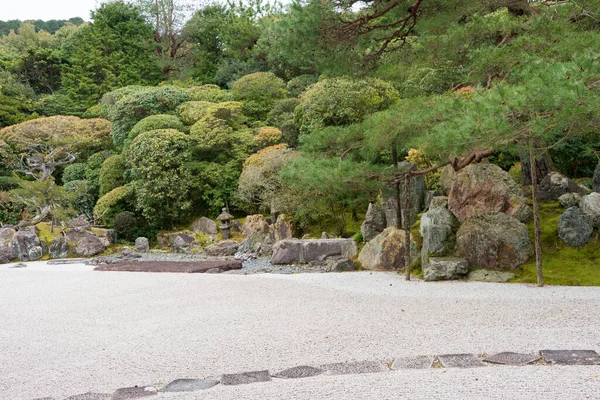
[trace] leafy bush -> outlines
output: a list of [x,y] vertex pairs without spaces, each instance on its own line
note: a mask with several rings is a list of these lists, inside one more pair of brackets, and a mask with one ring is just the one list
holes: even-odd
[[103,196],[110,191],[117,187],[121,186],[125,183],[123,177],[125,170],[125,163],[123,157],[120,155],[115,155],[106,159],[103,163],[99,173],[99,195]]
[[300,97],[301,94],[305,92],[307,88],[314,84],[319,80],[317,75],[304,74],[306,75],[301,75],[294,78],[289,81],[287,85],[288,96],[293,97]]
[[286,143],[291,147],[295,147],[298,143],[299,130],[294,121],[294,110],[300,103],[300,99],[294,98],[288,98],[277,101],[273,106],[267,116],[267,123],[278,128],[282,131],[282,142]]
[[95,189],[87,180],[74,180],[63,184],[66,191],[75,193],[74,197],[71,202],[71,206],[78,214],[82,214],[92,216],[97,198]]
[[221,89],[218,85],[208,84],[206,85],[190,87],[185,89],[189,94],[192,101],[203,101],[216,103],[225,102],[233,100],[233,97],[231,93],[227,91]]
[[171,226],[177,221],[187,216],[192,204],[192,192],[193,174],[187,166],[192,160],[192,139],[187,135],[172,129],[145,132],[135,138],[126,152],[125,156],[131,169],[132,179],[132,185],[135,189],[137,200],[136,207],[152,226]]
[[327,126],[335,126],[356,123],[361,121],[368,115],[377,111],[383,110],[399,100],[398,92],[388,83],[377,79],[359,80],[352,80],[344,78],[334,78],[320,81],[312,86],[302,95],[300,104],[295,108],[295,121],[300,126],[301,133],[309,133],[319,128]]
[[96,204],[93,211],[94,217],[101,220],[105,224],[110,224],[114,221],[114,217],[121,212],[131,208],[133,199],[134,189],[129,186],[122,186],[114,189],[100,198]]
[[122,146],[129,133],[137,123],[148,116],[157,114],[174,113],[174,110],[181,104],[190,100],[190,95],[183,89],[173,87],[166,86],[162,87],[148,87],[141,91],[135,91],[119,100],[115,104],[110,111],[110,118],[112,122],[112,135],[113,143],[117,146]]
[[187,125],[192,125],[201,119],[205,114],[206,110],[216,104],[208,101],[190,101],[180,105],[177,109],[177,113],[182,121]]
[[138,122],[131,130],[128,136],[128,140],[131,141],[140,134],[144,132],[161,129],[175,129],[181,132],[185,132],[185,127],[179,118],[173,115],[159,114],[157,115],[152,115],[145,118]]
[[65,167],[63,172],[62,179],[63,183],[66,183],[74,181],[81,180],[85,179],[85,177],[87,166],[85,163],[75,163]]
[[282,136],[282,132],[278,129],[273,127],[264,127],[259,129],[254,139],[255,146],[259,149],[263,148],[277,144],[281,140]]
[[136,215],[132,212],[128,211],[123,212],[119,213],[114,217],[113,228],[116,234],[118,241],[126,241],[131,242],[137,239],[135,235],[137,230],[137,219]]
[[257,72],[242,77],[234,83],[231,89],[234,99],[240,101],[244,102],[244,109],[247,115],[256,120],[264,120],[272,106],[277,100],[286,97],[285,82],[270,72]]

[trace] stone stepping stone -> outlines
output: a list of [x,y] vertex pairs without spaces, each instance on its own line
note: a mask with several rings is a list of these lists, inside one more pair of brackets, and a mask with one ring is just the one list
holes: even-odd
[[376,373],[385,372],[389,370],[385,363],[378,361],[359,361],[357,362],[348,362],[327,364],[320,366],[321,369],[325,370],[325,374],[330,375],[359,374],[364,373]]
[[150,386],[139,386],[123,388],[117,389],[112,396],[112,400],[124,400],[141,398],[151,396],[159,394],[157,390],[154,386],[148,385]]
[[431,368],[433,363],[434,359],[433,357],[404,357],[402,358],[396,358],[393,363],[391,367],[392,370],[407,369],[424,369]]
[[566,365],[600,365],[600,356],[596,351],[590,350],[543,350],[539,352],[544,358],[546,362],[553,364]]
[[71,396],[65,399],[66,400],[110,400],[112,399],[112,395],[108,394],[95,393],[87,392],[89,393],[80,394]]
[[73,264],[84,263],[88,261],[90,259],[82,258],[74,258],[72,259],[59,259],[51,260],[47,261],[47,265],[64,265]]
[[196,261],[192,262],[176,261],[161,262],[155,261],[128,261],[118,262],[114,264],[109,264],[96,267],[93,271],[114,271],[137,272],[152,272],[175,273],[205,273],[210,270],[216,268],[222,271],[238,270],[242,270],[242,262],[235,260],[222,260],[218,261]]
[[285,379],[293,379],[310,377],[319,375],[324,373],[325,371],[321,369],[309,366],[297,366],[284,370],[272,376]]
[[446,355],[439,355],[438,358],[440,362],[444,368],[464,368],[483,367],[487,365],[472,354],[448,354]]
[[502,352],[489,357],[484,359],[483,361],[488,363],[508,365],[519,366],[523,366],[540,360],[542,357],[538,355],[526,354],[510,352]]
[[211,380],[189,379],[179,379],[174,381],[173,381],[160,390],[162,392],[190,392],[204,390],[209,389],[219,384],[219,380]]
[[270,374],[268,370],[264,370],[262,371],[258,371],[246,372],[234,374],[226,374],[222,375],[221,382],[222,385],[232,385],[249,384],[259,382],[265,382],[271,380]]

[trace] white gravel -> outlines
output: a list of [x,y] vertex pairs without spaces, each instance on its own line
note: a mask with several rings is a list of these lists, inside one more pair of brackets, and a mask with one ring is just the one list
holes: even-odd
[[[220,374],[265,369],[275,372],[296,365],[314,365],[351,360],[393,359],[398,356],[429,355],[463,352],[488,353],[503,351],[535,352],[542,349],[592,349],[600,352],[600,287],[554,287],[456,282],[428,283],[419,281],[405,282],[401,276],[391,273],[348,273],[284,275],[168,274],[112,272],[93,272],[91,266],[77,265],[47,266],[43,263],[31,263],[21,270],[0,265],[0,398],[14,400],[50,396],[58,398],[88,391],[110,393],[119,387],[169,382],[179,378],[218,378]],[[193,397],[160,395],[165,398],[240,399],[343,399],[398,398],[406,390],[405,398],[440,398],[440,392],[451,399],[504,398],[558,399],[562,389],[567,399],[600,398],[599,377],[600,367],[530,367],[492,367],[469,370],[433,370],[335,377],[318,377],[295,381],[281,381],[234,387],[217,387]],[[514,396],[500,396],[497,387],[508,389]],[[465,396],[466,389],[473,388],[474,396]],[[484,390],[493,390],[496,395],[484,395]],[[540,385],[539,393],[527,397]]]

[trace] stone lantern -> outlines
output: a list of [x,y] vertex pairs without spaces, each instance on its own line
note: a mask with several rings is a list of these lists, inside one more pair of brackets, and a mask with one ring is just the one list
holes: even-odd
[[235,217],[230,214],[229,215],[227,208],[223,208],[221,213],[217,218],[221,223],[220,228],[222,232],[222,236],[224,240],[225,240],[229,239],[231,226],[229,222]]

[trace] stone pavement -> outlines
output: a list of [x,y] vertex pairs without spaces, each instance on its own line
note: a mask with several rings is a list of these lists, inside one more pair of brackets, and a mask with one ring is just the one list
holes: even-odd
[[[316,367],[303,365],[294,367],[272,374],[267,370],[262,370],[223,374],[220,380],[192,379],[178,379],[166,384],[139,385],[116,389],[114,394],[87,393],[70,396],[64,400],[125,400],[149,397],[168,392],[196,392],[208,390],[218,385],[245,385],[281,379],[299,379],[312,377],[320,375],[343,375],[393,373],[401,373],[405,369],[484,368],[498,368],[502,365],[523,367],[534,363],[545,366],[558,365],[574,366],[579,365],[598,365],[600,370],[600,356],[595,350],[543,350],[536,354],[526,354],[510,352],[504,352],[488,356],[484,355],[464,354],[445,354],[434,356],[403,357],[395,359],[374,361],[343,362],[327,364]],[[51,397],[41,397],[33,400],[58,400]],[[600,399],[600,387],[598,395]]]

